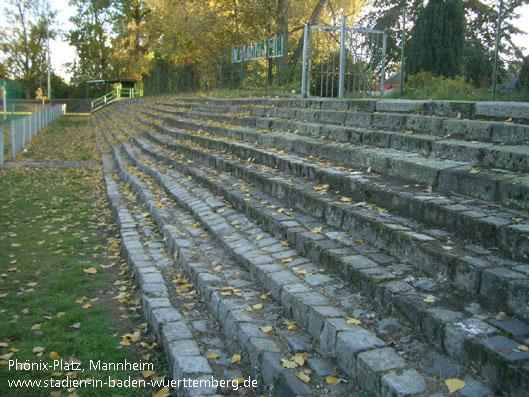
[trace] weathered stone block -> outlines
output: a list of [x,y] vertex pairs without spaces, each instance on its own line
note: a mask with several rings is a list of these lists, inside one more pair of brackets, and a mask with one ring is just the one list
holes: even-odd
[[379,378],[382,373],[385,372],[396,369],[405,368],[405,362],[392,348],[382,348],[364,352],[359,354],[356,361],[357,369],[357,377],[359,385],[368,389],[369,390],[374,390],[378,395],[378,392],[381,388]]
[[385,346],[385,343],[374,334],[360,327],[355,327],[350,331],[340,332],[337,337],[336,344],[336,354],[338,365],[347,375],[356,378],[356,358],[359,353],[369,350]]
[[413,369],[407,369],[399,373],[393,371],[381,377],[381,396],[396,397],[416,395],[422,393],[426,390],[426,382],[423,376]]

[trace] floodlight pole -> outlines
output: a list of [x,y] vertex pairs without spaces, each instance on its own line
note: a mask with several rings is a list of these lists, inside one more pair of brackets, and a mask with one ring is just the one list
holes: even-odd
[[345,66],[346,61],[345,56],[346,45],[345,41],[346,29],[346,16],[342,15],[341,29],[340,34],[340,48],[339,71],[339,77],[338,94],[338,98],[343,98],[344,94],[344,88]]
[[47,56],[48,60],[47,65],[47,95],[50,102],[51,104],[51,97],[52,99],[51,91],[50,70],[50,65],[51,61],[50,57],[49,38],[49,22],[48,20],[46,26],[47,46]]
[[308,24],[305,24],[304,28],[303,51],[302,72],[301,93],[302,97],[306,97],[306,91],[307,61],[307,52],[308,30]]
[[3,120],[5,121],[7,120],[6,107],[7,107],[6,102],[6,92],[5,81],[2,81],[2,91],[3,109]]
[[406,3],[404,3],[402,19],[402,33],[401,54],[401,58],[400,87],[400,96],[402,97],[403,92],[404,74],[404,62],[405,48],[406,32],[405,28],[406,20]]

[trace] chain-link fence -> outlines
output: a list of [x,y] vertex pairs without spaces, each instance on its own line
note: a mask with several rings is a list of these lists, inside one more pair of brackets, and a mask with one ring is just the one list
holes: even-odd
[[6,156],[10,154],[13,160],[18,152],[24,149],[34,136],[52,122],[65,113],[66,109],[66,105],[62,104],[48,107],[37,111],[25,116],[10,120],[9,125],[9,137],[8,146],[4,141],[4,124],[0,128],[0,169],[4,168],[3,167],[6,145],[11,149]]
[[[418,99],[495,100],[529,101],[529,56],[524,57],[524,49],[514,43],[529,43],[529,35],[513,25],[513,15],[520,10],[515,6],[524,2],[487,0],[468,2],[460,0],[432,0],[428,1],[376,0],[353,25],[347,28],[344,79],[344,97],[364,97],[380,95],[383,91],[386,96]],[[221,89],[265,89],[273,86],[275,93],[282,86],[284,92],[300,92],[303,66],[302,51],[303,32],[298,32],[289,36],[287,48],[288,60],[274,59],[232,63],[229,51],[219,52],[196,63],[174,66],[159,62],[143,80],[145,95],[152,95]],[[311,95],[336,97],[339,93],[339,80],[340,24],[313,31],[308,44],[313,52],[309,86],[305,92]],[[365,32],[383,32],[383,34],[361,34],[363,28]]]
[[449,99],[490,100],[529,100],[529,88],[523,71],[528,72],[528,57],[524,58],[523,49],[515,43],[529,43],[529,35],[515,27],[511,19],[515,11],[514,2],[492,1],[464,2],[460,0],[430,0],[425,7],[418,1],[408,2],[378,12],[373,10],[362,22],[384,30],[388,37],[386,78],[386,89],[397,91],[390,94],[395,97]]
[[275,83],[278,69],[276,60],[257,60],[232,63],[230,51],[223,51],[210,57],[199,63],[176,65],[157,63],[148,76],[143,76],[143,89],[146,96],[217,89],[263,89]]

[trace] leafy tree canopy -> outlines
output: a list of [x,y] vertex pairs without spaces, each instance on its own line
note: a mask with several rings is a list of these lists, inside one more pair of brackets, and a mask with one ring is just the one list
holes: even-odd
[[46,59],[46,45],[47,27],[50,39],[56,36],[56,31],[53,27],[55,12],[51,11],[48,2],[41,0],[9,0],[3,10],[4,15],[7,26],[0,33],[0,51],[4,54],[8,77],[15,80],[19,80],[23,83],[26,98],[30,98],[38,87],[42,86],[45,77],[47,64]]

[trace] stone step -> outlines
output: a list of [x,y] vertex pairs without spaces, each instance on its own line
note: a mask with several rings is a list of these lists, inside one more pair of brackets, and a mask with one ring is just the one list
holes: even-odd
[[[529,128],[526,121],[522,124],[516,123],[516,119],[506,117],[503,121],[488,121],[481,118],[474,120],[458,116],[462,113],[456,112],[446,117],[440,117],[436,115],[392,113],[377,111],[356,109],[347,111],[339,110],[289,107],[287,101],[283,100],[276,105],[268,106],[216,102],[204,101],[185,102],[178,101],[158,101],[152,102],[158,107],[173,109],[180,107],[208,112],[249,114],[260,117],[274,117],[291,120],[297,120],[315,124],[310,131],[314,131],[318,124],[325,124],[328,129],[339,135],[339,131],[346,131],[350,129],[374,129],[397,132],[407,131],[417,134],[427,134],[438,138],[443,137],[456,138],[461,140],[487,142],[510,145],[527,144],[529,140]],[[332,125],[349,127],[341,130],[328,128]],[[292,131],[301,127],[297,126]]]
[[528,103],[504,102],[439,101],[428,100],[374,99],[350,99],[342,100],[318,98],[303,99],[299,98],[232,98],[228,99],[212,98],[196,98],[174,97],[173,98],[155,99],[156,102],[179,103],[204,103],[222,106],[254,106],[277,107],[324,110],[333,111],[352,111],[374,113],[396,113],[466,119],[475,120],[497,120],[504,121],[510,119],[514,123],[529,124],[529,107]]
[[[325,354],[332,357],[336,356],[334,344],[348,341],[351,345],[343,348],[351,353],[338,358],[338,366],[352,372],[360,385],[375,392],[376,395],[387,395],[393,393],[412,395],[425,390],[426,386],[424,378],[412,369],[406,368],[405,361],[374,334],[357,325],[348,324],[344,318],[345,313],[330,304],[330,299],[310,290],[298,280],[293,282],[295,276],[288,277],[285,270],[277,272],[279,265],[270,264],[273,260],[265,260],[268,255],[257,250],[258,244],[252,250],[258,254],[251,255],[251,242],[244,238],[253,238],[258,241],[260,231],[233,211],[229,210],[221,201],[203,194],[194,186],[189,187],[187,191],[196,192],[193,198],[186,197],[184,187],[178,188],[175,182],[165,188],[175,191],[174,197],[210,229],[218,229],[219,223],[210,217],[213,212],[205,209],[208,205],[218,212],[225,210],[224,216],[231,222],[224,224],[223,232],[218,237],[226,248],[253,270],[255,277],[264,284],[268,284],[272,295],[287,306],[287,311],[299,322],[304,325],[315,339],[319,340]],[[230,309],[237,311],[241,307],[255,307],[244,302],[239,302],[238,308]],[[233,218],[238,219],[241,228],[231,227]],[[186,184],[190,183],[188,178],[172,179]],[[300,341],[288,340],[290,346],[298,344]],[[168,241],[172,241],[167,234],[167,224],[163,227]],[[120,168],[125,175],[128,167],[121,165]],[[152,206],[147,204],[150,211],[157,218]],[[318,394],[329,394],[328,390],[320,390]],[[275,361],[270,360],[265,364],[273,366]],[[245,250],[239,250],[241,244],[247,246]],[[314,366],[321,366],[321,359]],[[202,197],[201,203],[194,197]],[[353,337],[362,341],[348,340]],[[353,354],[358,355],[356,364]],[[209,299],[214,300],[214,291]],[[208,241],[200,246],[212,244]],[[337,338],[338,331],[343,339]],[[435,390],[435,384],[428,388]],[[141,164],[137,163],[139,169],[143,168]],[[217,252],[216,257],[224,257]],[[162,220],[166,215],[159,214]],[[128,152],[133,161],[132,152]],[[264,237],[263,242],[271,238]],[[267,245],[276,245],[278,241]],[[127,151],[127,144],[122,146]],[[197,287],[200,291],[200,280]],[[239,269],[236,274],[244,271]],[[227,273],[224,268],[221,273]],[[344,391],[344,395],[351,395]],[[261,366],[262,371],[267,370]]]
[[[361,274],[349,278],[364,286],[364,290],[370,290],[372,295],[385,305],[391,303],[397,311],[401,311],[411,319],[428,334],[438,335],[432,338],[451,354],[463,361],[470,361],[474,365],[480,366],[469,359],[471,352],[479,351],[483,356],[483,363],[496,362],[498,353],[491,349],[483,348],[494,336],[497,331],[494,327],[473,316],[465,315],[444,308],[446,303],[443,295],[432,299],[440,305],[434,308],[424,303],[424,294],[415,292],[414,288],[399,290],[399,286],[406,286],[406,282],[385,281],[381,279],[376,280],[377,271],[380,272],[380,265],[376,271],[369,272],[366,266],[359,266],[360,272],[349,264],[351,276],[354,272]],[[329,260],[334,253],[336,262],[345,255],[351,257],[345,253],[346,249],[318,246],[321,241],[314,241],[310,238],[303,243],[303,237],[310,235],[310,229],[298,231],[292,230],[293,242],[309,257],[315,257],[315,261],[324,259],[328,262],[333,262]],[[493,375],[494,380],[502,384],[507,380],[498,374],[508,366],[512,372],[509,376],[511,386],[504,386],[513,390],[512,385],[523,383],[524,374],[522,369],[509,367],[507,360],[502,364],[498,364]],[[230,198],[239,206],[243,206],[246,198],[251,202],[252,198],[246,197],[242,192],[239,201],[235,200],[235,193],[231,192]],[[213,185],[210,180],[213,169],[209,174],[205,173],[199,180],[205,185]],[[151,153],[155,156],[161,156],[159,148]],[[200,177],[199,171],[189,172],[196,178]],[[364,263],[374,263],[373,259],[365,258]],[[502,342],[517,343],[509,338],[505,342],[502,338]],[[166,158],[170,162],[176,167],[176,161]],[[486,363],[479,370],[485,371]],[[181,163],[178,167],[188,167]],[[302,244],[295,242],[301,239]],[[221,193],[217,187],[216,193]],[[358,262],[353,258],[353,264]],[[454,324],[457,319],[461,321]]]
[[[313,159],[289,154],[281,154],[246,143],[211,135],[206,136],[163,126],[152,117],[152,113],[142,112],[134,119],[147,127],[152,127],[161,133],[172,136],[179,140],[193,142],[209,149],[222,150],[245,160],[249,158],[256,163],[266,165],[297,176],[308,178],[319,184],[328,184],[330,190],[335,190],[357,202],[368,201],[380,207],[388,209],[393,213],[427,224],[427,228],[440,227],[476,241],[480,244],[493,248],[498,248],[512,260],[526,260],[529,253],[528,235],[529,223],[525,222],[527,215],[523,212],[496,208],[483,201],[470,200],[463,197],[447,197],[428,190],[426,186],[418,186],[406,185],[378,175],[373,176],[359,172],[352,172],[336,166],[322,164]],[[127,115],[136,115],[133,110],[128,109]]]
[[[153,233],[141,216],[130,208],[130,203],[123,198],[119,184],[108,173],[105,177],[108,199],[118,226],[122,241],[123,251],[133,269],[142,292],[142,303],[144,314],[149,325],[157,337],[158,344],[164,352],[174,380],[188,378],[198,382],[213,379],[223,379],[231,383],[237,376],[226,379],[225,373],[220,372],[218,366],[210,365],[205,355],[209,345],[202,339],[202,331],[196,326],[197,322],[185,317],[185,313],[177,309],[184,300],[171,295],[167,286],[167,281],[163,279],[169,276],[167,270],[171,265],[170,261],[156,261],[157,256],[164,256],[157,246],[156,238],[149,245],[145,245],[145,235],[140,234],[149,230]],[[204,383],[198,387],[189,388],[182,385],[176,388],[178,396],[212,395],[216,394],[216,388],[209,387]],[[226,356],[226,350],[223,344],[209,347],[220,356]],[[111,157],[103,157],[104,166],[108,166],[111,161]],[[216,333],[213,327],[207,334],[215,338]],[[203,324],[210,324],[210,318],[201,318]],[[119,299],[127,299],[125,294]],[[244,377],[244,373],[240,371],[240,377]]]
[[[238,378],[248,379],[248,372],[258,381],[259,387],[248,388],[252,394],[265,389],[273,396],[312,395],[326,395],[336,392],[340,395],[355,395],[353,383],[344,380],[338,385],[330,385],[321,380],[328,376],[341,377],[313,346],[307,335],[300,331],[294,336],[291,329],[295,323],[285,323],[280,310],[266,294],[256,288],[253,276],[232,262],[207,230],[196,226],[195,220],[186,211],[171,206],[168,200],[164,200],[163,209],[156,202],[157,194],[149,189],[137,176],[127,170],[119,149],[114,148],[114,155],[123,180],[128,184],[140,201],[137,205],[130,203],[132,216],[120,204],[115,207],[119,225],[123,231],[126,254],[133,265],[143,292],[143,303],[146,313],[151,313],[149,320],[157,335],[171,365],[173,379],[193,378],[232,381]],[[306,362],[297,371],[281,366],[281,358],[288,360],[296,353]],[[216,388],[181,389],[179,395],[211,395],[221,390]],[[123,230],[123,225],[136,223],[149,247],[142,247],[138,238],[132,238],[130,229]],[[313,381],[308,385],[297,378],[295,373],[314,367]],[[168,241],[167,251],[179,260],[163,260],[163,241]],[[232,364],[233,352],[241,353],[244,358],[240,364]],[[145,220],[144,204],[157,224]],[[110,179],[111,191],[115,191],[116,183]],[[260,304],[263,309],[247,310]],[[163,235],[156,236],[156,225]],[[224,335],[218,334],[219,325],[224,331]],[[264,332],[262,327],[272,327],[270,331]],[[125,190],[122,195],[130,197],[130,193]],[[167,280],[164,286],[160,272]],[[228,392],[230,388],[225,387],[221,394]],[[220,266],[222,271],[214,270]],[[180,312],[175,307],[183,308]]]
[[[510,268],[512,263],[499,257],[495,262],[491,262],[490,252],[482,251],[483,256],[479,257],[475,252],[465,248],[465,244],[458,244],[458,240],[446,232],[433,230],[429,235],[423,232],[424,227],[405,220],[400,222],[385,209],[375,208],[371,209],[352,207],[341,201],[341,196],[327,191],[324,198],[316,190],[318,186],[313,184],[310,191],[306,190],[307,184],[306,180],[284,179],[262,169],[253,171],[246,162],[221,159],[215,154],[209,154],[204,150],[190,149],[186,146],[159,139],[155,143],[165,145],[171,149],[181,151],[190,157],[211,165],[218,169],[225,169],[268,192],[281,198],[286,204],[310,214],[314,214],[320,219],[330,224],[353,231],[362,228],[362,237],[371,243],[383,245],[388,252],[404,261],[420,264],[420,269],[430,275],[444,280],[461,291],[480,298],[487,305],[502,310],[506,309],[524,318],[529,318],[529,307],[525,303],[529,301],[529,280],[527,276]],[[147,133],[148,137],[156,140],[156,137]]]
[[[248,107],[250,108],[209,106],[188,104],[182,107],[175,103],[176,107],[158,106],[157,110],[168,113],[174,117],[216,121],[222,123],[229,123],[245,127],[252,127],[279,132],[295,132],[300,135],[327,139],[359,145],[388,148],[416,153],[424,157],[447,159],[457,161],[471,162],[474,166],[501,169],[516,172],[529,172],[529,146],[518,145],[514,146],[498,145],[486,139],[476,139],[465,132],[457,134],[455,128],[449,127],[451,132],[408,126],[397,128],[397,132],[392,132],[389,127],[393,125],[394,119],[378,125],[361,125],[350,127],[344,126],[343,117],[332,119],[328,112],[320,111],[321,115],[304,116],[294,109]],[[426,116],[418,116],[424,123]],[[465,136],[470,141],[464,141]],[[146,110],[151,108],[145,105]],[[439,121],[438,117],[433,120]]]
[[512,172],[475,167],[470,163],[457,162],[438,159],[424,158],[418,154],[393,149],[357,147],[349,143],[334,143],[316,138],[276,132],[265,133],[257,128],[238,128],[228,124],[217,124],[168,116],[163,119],[168,125],[192,131],[204,131],[216,135],[264,145],[285,151],[289,151],[302,155],[319,157],[359,170],[378,173],[405,181],[424,184],[437,191],[452,192],[479,199],[507,207],[525,210],[529,209],[529,176]]

